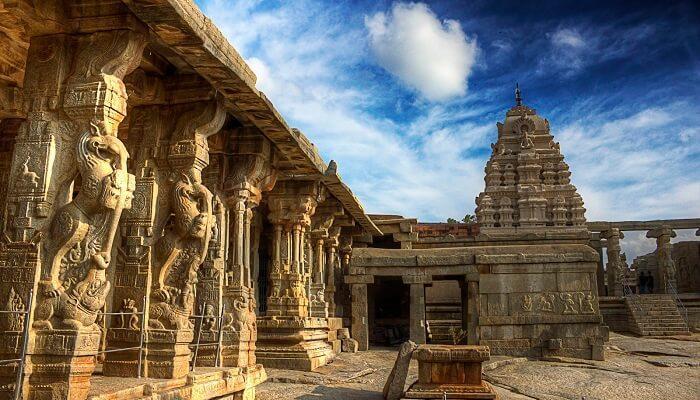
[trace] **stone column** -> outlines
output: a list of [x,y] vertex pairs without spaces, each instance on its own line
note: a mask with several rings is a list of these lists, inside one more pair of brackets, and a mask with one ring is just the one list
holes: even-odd
[[410,284],[410,339],[418,344],[423,344],[427,343],[426,324],[425,299],[425,284],[433,282],[430,276],[416,275],[406,275],[402,277],[404,284]]
[[312,269],[311,275],[310,294],[310,316],[315,317],[328,318],[328,303],[326,302],[325,293],[326,286],[325,281],[326,257],[324,249],[324,236],[312,235],[312,242],[314,246],[312,261],[311,265]]
[[[95,365],[94,353],[100,348],[101,332],[96,320],[108,297],[111,285],[107,278],[115,266],[111,262],[111,251],[121,212],[130,207],[135,177],[127,172],[128,151],[117,136],[118,127],[127,113],[127,95],[122,78],[138,67],[146,40],[134,25],[124,29],[81,35],[50,35],[31,38],[23,86],[27,117],[17,136],[6,199],[5,240],[0,262],[0,295],[4,299],[2,309],[32,310],[32,314],[26,319],[15,314],[5,316],[0,337],[0,359],[18,358],[24,324],[31,324],[26,374],[22,389],[26,398],[86,398],[89,387],[89,379]],[[16,364],[5,364],[0,367],[0,397],[8,397],[15,388]],[[35,293],[33,304],[29,303],[29,290]],[[74,197],[73,189],[80,189]]]
[[607,262],[607,292],[609,296],[623,296],[622,279],[624,275],[623,267],[621,257],[620,239],[625,238],[618,228],[610,228],[612,229],[600,233],[600,237],[606,239],[607,243],[607,249],[606,247],[608,261]]
[[[228,160],[228,175],[224,185],[227,196],[227,203],[233,214],[230,239],[232,256],[227,267],[227,278],[224,290],[224,306],[223,347],[222,352],[223,366],[232,367],[250,367],[255,365],[257,361],[255,353],[257,337],[256,310],[254,287],[251,277],[251,225],[255,210],[261,201],[263,193],[272,189],[276,182],[276,173],[272,167],[274,152],[272,145],[259,131],[249,128],[240,128],[229,134],[231,142],[229,144],[231,154]],[[276,232],[276,260],[279,266],[279,232]]]
[[367,285],[375,283],[373,275],[345,275],[345,283],[350,285],[351,297],[351,335],[358,343],[358,350],[365,351],[369,349],[369,331],[368,310]]
[[590,241],[590,245],[597,251],[599,255],[599,259],[597,263],[596,275],[596,279],[598,292],[598,296],[605,296],[605,273],[603,256],[602,243],[600,237],[600,233],[592,233],[593,238]]
[[218,100],[212,100],[183,105],[181,109],[172,110],[178,114],[172,136],[169,141],[167,160],[172,179],[168,188],[162,194],[168,200],[163,208],[172,214],[172,223],[165,228],[162,235],[155,243],[155,256],[149,300],[146,360],[144,375],[151,378],[172,379],[182,377],[189,372],[190,351],[189,345],[194,338],[194,325],[191,317],[194,312],[195,292],[199,269],[207,256],[214,223],[213,196],[202,180],[202,170],[209,165],[209,151],[207,138],[217,133],[224,124],[226,113]]
[[326,283],[325,292],[326,293],[325,297],[328,304],[328,315],[331,317],[336,317],[336,304],[335,300],[336,284],[336,272],[339,266],[337,248],[338,250],[338,237],[340,234],[340,227],[333,227],[329,233],[329,237],[326,241],[325,245],[326,255],[326,274],[325,279]]
[[656,248],[658,275],[658,283],[656,283],[654,289],[656,293],[668,293],[669,289],[676,290],[676,271],[673,263],[671,249],[671,239],[677,236],[675,231],[668,227],[662,227],[647,232],[646,238],[656,238],[657,250]]
[[475,345],[479,344],[480,339],[479,324],[480,306],[479,285],[479,281],[467,281],[467,296],[462,300],[467,302],[467,345]]

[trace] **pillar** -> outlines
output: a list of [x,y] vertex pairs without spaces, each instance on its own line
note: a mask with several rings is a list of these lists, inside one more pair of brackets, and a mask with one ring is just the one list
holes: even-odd
[[335,295],[336,291],[336,272],[339,267],[337,248],[338,248],[338,237],[340,233],[340,228],[335,228],[333,233],[331,233],[325,245],[326,255],[325,253],[326,263],[326,273],[325,280],[326,284],[325,291],[326,295],[325,297],[328,304],[328,315],[331,317],[337,317]]
[[410,339],[418,344],[423,344],[427,343],[426,323],[425,298],[425,284],[432,282],[431,276],[415,275],[403,276],[403,282],[410,285]]
[[612,228],[608,230],[600,233],[600,237],[606,239],[607,243],[606,251],[608,260],[607,265],[607,294],[610,296],[624,296],[622,283],[625,272],[622,263],[620,241],[624,236],[618,228]]
[[[230,154],[227,158],[227,176],[223,187],[227,197],[227,203],[233,215],[230,231],[231,257],[226,267],[227,275],[223,298],[224,306],[224,317],[222,331],[222,365],[226,367],[251,368],[257,364],[256,350],[257,346],[257,308],[252,277],[251,251],[252,231],[251,226],[264,192],[271,190],[276,183],[276,173],[272,166],[275,152],[270,141],[254,128],[239,128],[228,133]],[[276,226],[274,241],[273,273],[279,273],[281,253],[281,227]]]
[[[97,323],[98,313],[106,303],[111,287],[107,277],[114,268],[110,255],[122,210],[130,208],[135,179],[127,170],[128,151],[117,135],[118,127],[127,114],[127,95],[122,79],[139,65],[146,39],[135,25],[124,29],[81,35],[50,35],[31,38],[23,87],[27,116],[17,137],[7,190],[7,203],[4,233],[7,240],[0,258],[0,296],[18,309],[32,311],[26,319],[5,322],[13,327],[0,332],[0,358],[17,358],[22,345],[21,334],[26,324],[31,324],[26,372],[22,390],[26,398],[61,398],[82,399],[87,396],[90,376],[95,366],[94,353],[100,349],[101,332]],[[15,386],[16,364],[0,365],[0,397],[9,397]],[[82,183],[76,196],[71,190],[78,181]],[[76,249],[85,249],[78,261],[74,258]],[[35,291],[34,302],[29,302],[29,290]]]
[[648,231],[646,235],[647,238],[655,238],[657,246],[656,253],[657,257],[658,281],[655,285],[654,289],[655,293],[667,293],[676,291],[676,272],[672,257],[672,252],[671,239],[676,236],[675,231],[668,227],[663,227]]
[[374,277],[371,275],[347,275],[344,282],[350,286],[351,298],[351,335],[358,343],[358,350],[365,351],[369,349],[369,332],[368,309],[367,285],[374,283]]
[[462,300],[467,302],[466,311],[467,309],[467,345],[478,345],[480,340],[479,325],[480,304],[479,287],[479,281],[467,281],[467,296]]
[[605,296],[605,274],[603,254],[602,244],[600,238],[600,233],[596,234],[592,233],[596,237],[591,239],[590,244],[597,252],[599,256],[599,259],[597,263],[596,274],[596,280],[597,284],[598,296]]
[[213,226],[215,222],[214,213],[213,194],[202,181],[202,172],[209,164],[208,138],[220,131],[226,119],[226,113],[220,102],[216,99],[183,105],[181,109],[173,109],[174,115],[178,115],[168,146],[167,162],[173,181],[162,195],[167,200],[159,204],[163,210],[172,216],[172,224],[168,225],[154,245],[155,260],[153,264],[149,297],[148,320],[144,376],[162,379],[175,379],[185,376],[189,371],[191,352],[189,346],[194,339],[194,325],[191,317],[194,313],[196,287],[200,267],[208,255]]

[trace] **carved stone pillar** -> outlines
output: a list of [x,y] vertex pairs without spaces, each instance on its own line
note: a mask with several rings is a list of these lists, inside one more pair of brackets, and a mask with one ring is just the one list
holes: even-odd
[[314,246],[311,267],[310,298],[310,308],[309,310],[310,316],[324,318],[328,318],[328,305],[325,298],[325,271],[326,265],[324,246],[324,236],[319,237],[312,235],[312,242]]
[[607,241],[606,253],[608,258],[606,270],[607,280],[607,292],[609,296],[623,296],[622,280],[624,276],[623,266],[621,259],[621,254],[620,239],[624,238],[624,236],[617,227],[600,233],[601,238],[605,238]]
[[192,316],[195,304],[194,300],[199,268],[206,258],[214,224],[213,205],[213,196],[202,180],[202,171],[209,163],[209,152],[207,138],[220,130],[225,120],[226,114],[219,102],[215,100],[187,105],[180,114],[169,142],[167,160],[171,173],[171,184],[161,193],[168,201],[163,201],[170,214],[162,235],[155,243],[155,256],[148,314],[147,347],[144,375],[148,377],[170,379],[182,377],[188,373],[190,353],[189,345],[194,337]]
[[[27,118],[18,135],[12,165],[4,230],[6,237],[0,261],[0,295],[7,299],[14,295],[23,308],[31,308],[33,312],[29,320],[16,325],[17,330],[2,330],[3,358],[16,358],[20,344],[21,324],[31,323],[28,366],[22,392],[29,398],[55,399],[62,398],[81,399],[87,396],[90,376],[95,366],[94,354],[99,348],[102,333],[96,322],[99,310],[104,307],[110,288],[107,278],[113,241],[122,210],[130,208],[135,176],[127,173],[126,165],[129,155],[124,145],[117,137],[118,126],[125,117],[127,96],[122,79],[139,64],[145,43],[143,34],[128,30],[118,30],[78,36],[55,35],[32,38],[27,61],[24,90]],[[14,390],[15,365],[0,366],[0,393]],[[34,304],[28,304],[28,294],[32,288],[36,294]]]
[[668,293],[669,289],[676,290],[676,272],[672,257],[671,248],[671,239],[677,235],[669,226],[660,228],[648,231],[646,235],[647,238],[655,238],[657,246],[656,252],[657,258],[657,263],[658,283],[654,289],[658,293]]
[[230,134],[228,172],[225,185],[228,206],[232,214],[230,229],[231,256],[226,267],[226,284],[224,290],[224,304],[225,310],[223,346],[222,354],[224,366],[243,367],[253,367],[257,362],[255,353],[257,336],[256,307],[254,288],[251,278],[252,273],[251,254],[251,228],[254,212],[261,200],[263,192],[271,190],[276,181],[276,173],[272,166],[274,159],[274,151],[271,143],[260,132],[247,128],[240,128]]
[[325,297],[328,304],[328,315],[331,317],[336,317],[336,303],[335,299],[336,289],[336,273],[339,269],[338,248],[339,242],[338,238],[340,234],[340,227],[332,227],[329,231],[329,236],[325,243],[326,256],[326,274],[325,278],[326,284],[325,291],[326,295]]
[[[271,283],[272,287],[269,299],[267,316],[258,318],[259,337],[257,357],[265,367],[305,370],[312,370],[328,362],[333,356],[332,350],[327,343],[327,318],[309,317],[309,301],[306,290],[310,277],[304,270],[304,236],[311,225],[311,219],[319,202],[323,199],[322,188],[318,182],[308,181],[284,181],[278,183],[273,191],[268,195],[269,219],[273,224],[275,232],[273,240],[281,239],[282,244],[274,243],[275,248],[280,245],[281,251],[275,250]],[[281,264],[278,273],[275,267]],[[284,248],[288,249],[285,256]]]

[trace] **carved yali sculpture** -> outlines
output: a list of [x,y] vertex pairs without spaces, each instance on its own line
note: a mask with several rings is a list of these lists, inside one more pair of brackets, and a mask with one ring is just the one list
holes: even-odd
[[45,244],[45,269],[42,274],[36,317],[33,326],[38,329],[68,328],[78,330],[99,330],[95,323],[98,311],[103,307],[111,284],[106,280],[105,271],[109,264],[112,243],[122,210],[130,208],[135,184],[135,177],[127,172],[126,164],[129,155],[123,143],[116,137],[103,134],[102,124],[91,123],[91,129],[80,136],[77,147],[77,164],[81,179],[81,186],[75,198],[57,211],[51,223]]
[[152,301],[150,309],[149,326],[153,329],[192,329],[193,325],[189,319],[194,306],[194,291],[197,280],[197,272],[205,257],[212,230],[213,219],[212,210],[212,194],[198,179],[194,179],[183,172],[174,184],[172,189],[173,223],[166,229],[166,233],[156,244],[156,276],[155,286],[151,296]]

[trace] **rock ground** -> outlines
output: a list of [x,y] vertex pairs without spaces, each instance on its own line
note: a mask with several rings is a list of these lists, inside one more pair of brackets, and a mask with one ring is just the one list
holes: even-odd
[[[612,334],[606,348],[606,361],[593,361],[570,359],[553,359],[545,361],[537,361],[520,358],[494,357],[484,367],[484,378],[493,384],[503,400],[535,399],[620,400],[624,399],[647,400],[661,399],[688,400],[700,400],[700,333],[690,337],[666,338],[644,338]],[[258,388],[257,400],[281,400],[288,399],[311,400],[380,400],[382,388],[396,358],[397,348],[376,348],[366,352],[343,353],[331,364],[312,372],[308,372],[268,369],[269,380]],[[407,379],[407,385],[417,379],[417,364],[413,360]]]

